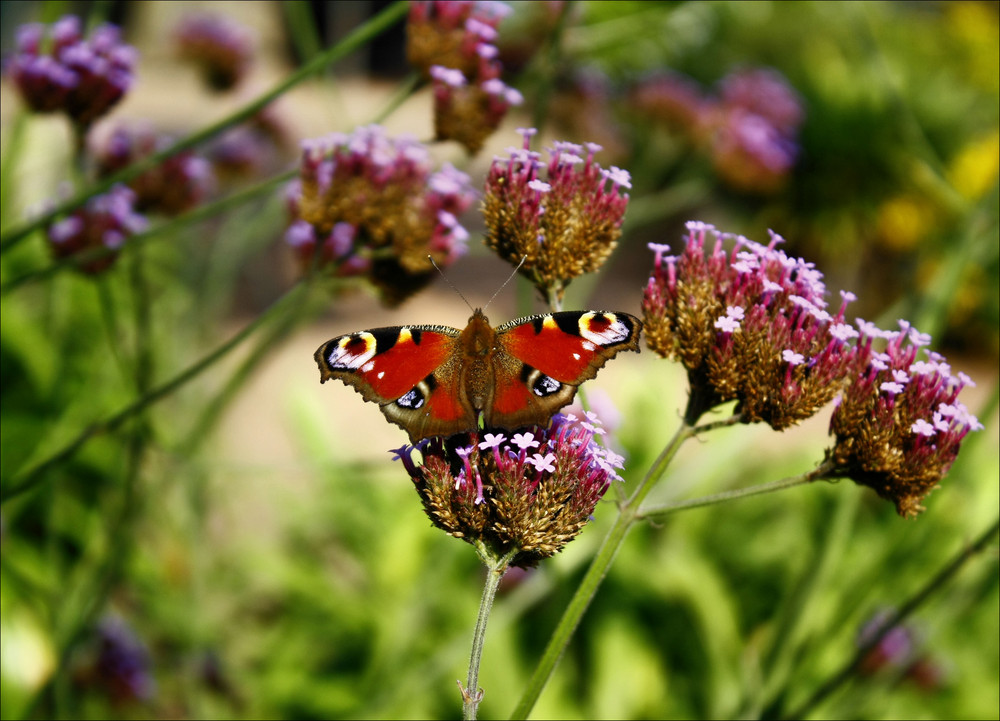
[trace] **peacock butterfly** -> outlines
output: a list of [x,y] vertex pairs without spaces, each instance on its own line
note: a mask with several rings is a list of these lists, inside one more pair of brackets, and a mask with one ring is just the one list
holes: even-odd
[[481,417],[483,427],[513,429],[529,425],[547,425],[555,411],[572,401],[578,385],[594,376],[604,364],[622,350],[638,351],[642,322],[629,314],[599,311],[568,311],[520,318],[494,329],[481,309],[476,309],[464,330],[436,325],[386,327],[352,333],[328,340],[315,353],[323,382],[334,377],[357,390],[366,401],[377,402],[387,419],[407,430],[412,443],[433,436],[446,436],[478,429]]

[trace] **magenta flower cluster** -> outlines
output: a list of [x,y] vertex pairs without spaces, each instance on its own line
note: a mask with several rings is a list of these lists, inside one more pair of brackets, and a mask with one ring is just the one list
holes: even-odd
[[[957,398],[964,387],[975,385],[965,373],[953,374],[944,357],[926,348],[931,339],[901,319],[898,331],[881,331],[875,325],[859,319],[863,352],[866,362],[852,378],[837,401],[830,423],[830,433],[836,437],[836,446],[827,454],[839,472],[872,487],[883,497],[894,502],[900,515],[911,516],[923,510],[921,500],[949,470],[957,456],[961,443],[970,431],[980,430],[984,427]],[[884,351],[875,350],[875,342],[887,342]]]
[[57,258],[72,257],[84,252],[102,249],[108,252],[94,253],[94,258],[83,262],[80,269],[93,273],[104,270],[113,263],[128,237],[144,230],[148,224],[145,218],[135,211],[135,193],[127,187],[118,185],[113,187],[108,193],[91,198],[85,205],[47,228],[47,236],[53,252]]
[[78,127],[87,128],[120,101],[131,86],[138,52],[132,47],[122,42],[117,27],[107,24],[99,25],[87,39],[82,34],[80,20],[74,16],[65,16],[50,27],[35,22],[18,28],[16,52],[9,62],[7,71],[27,105],[36,112],[64,112]]
[[486,178],[483,211],[487,227],[485,243],[514,265],[536,285],[544,297],[561,299],[564,288],[572,278],[599,268],[616,246],[629,197],[626,191],[631,185],[629,173],[615,166],[605,170],[593,158],[601,147],[592,143],[582,145],[558,141],[548,150],[549,160],[544,163],[539,153],[530,149],[531,141],[537,130],[529,128],[520,130],[524,138],[523,148],[508,148],[509,157],[494,157]]
[[[650,244],[655,254],[654,268],[644,293],[647,344],[662,356],[678,358],[687,369],[693,386],[703,390],[703,401],[708,407],[730,400],[739,400],[738,409],[748,422],[763,421],[780,430],[812,415],[835,395],[839,379],[858,362],[857,331],[845,321],[845,311],[854,294],[842,293],[842,303],[833,315],[828,310],[822,274],[810,263],[789,256],[777,247],[783,240],[775,233],[767,247],[741,236],[730,236],[703,222],[689,222],[685,250],[676,256],[667,255],[668,245]],[[710,248],[707,243],[710,236],[715,238]]]
[[401,460],[419,492],[428,515],[436,526],[473,544],[482,544],[499,556],[514,548],[519,549],[511,564],[528,567],[557,552],[583,528],[612,481],[621,479],[616,470],[623,467],[623,457],[595,442],[595,437],[604,433],[597,417],[589,413],[584,421],[570,415],[556,414],[548,428],[529,427],[508,437],[500,431],[471,435],[467,445],[452,446],[445,439],[433,438],[416,445],[423,459],[419,464],[412,459],[413,447],[406,445],[393,451],[395,460]]
[[708,154],[719,177],[729,185],[744,192],[759,193],[773,192],[784,184],[798,157],[798,132],[805,115],[799,96],[777,71],[765,68],[752,68],[734,71],[720,81],[717,94],[706,93],[693,79],[671,71],[651,75],[638,84],[632,95],[633,108],[664,123]]
[[503,83],[499,51],[495,44],[499,22],[510,10],[502,3],[468,2],[463,0],[459,2],[411,2],[408,26],[408,59],[430,77],[433,86],[435,131],[438,140],[454,140],[460,143],[471,153],[478,152],[487,138],[494,132],[510,108],[524,102],[521,93]]
[[180,57],[196,64],[209,88],[220,91],[228,90],[236,86],[246,74],[251,64],[255,47],[255,37],[246,27],[226,17],[203,13],[187,15],[178,25],[174,35]]
[[809,417],[836,397],[831,423],[834,446],[828,451],[821,477],[849,477],[892,501],[901,515],[910,517],[922,510],[921,501],[950,468],[967,433],[983,427],[956,398],[971,381],[964,373],[953,377],[943,357],[933,352],[918,360],[918,350],[931,340],[902,320],[899,331],[884,331],[859,318],[853,326],[844,319],[854,295],[845,291],[836,312],[828,311],[822,277],[812,264],[786,255],[776,247],[782,239],[774,233],[767,247],[742,237],[723,234],[704,222],[689,222],[685,251],[672,257],[666,245],[650,244],[656,259],[643,299],[647,345],[660,355],[678,360],[686,367],[691,387],[690,423],[719,403],[736,400],[736,411],[744,422],[765,422],[780,430]]
[[289,205],[293,220],[285,236],[306,266],[316,261],[333,266],[335,275],[370,275],[375,281],[385,281],[385,291],[390,291],[389,280],[404,286],[416,277],[428,279],[432,270],[427,258],[429,254],[441,267],[450,264],[464,252],[468,234],[458,217],[469,208],[476,197],[467,176],[448,164],[432,173],[432,161],[426,147],[409,137],[390,138],[380,126],[367,126],[348,134],[336,134],[303,142],[300,178],[289,188]]
[[[214,188],[214,174],[210,163],[189,150],[173,155],[155,167],[133,179],[127,184],[136,194],[135,207],[141,211],[176,215],[200,204],[206,200]],[[169,137],[155,132],[148,123],[128,125],[120,125],[98,146],[95,155],[99,175],[103,177],[118,171],[137,161],[164,149],[173,143]]]

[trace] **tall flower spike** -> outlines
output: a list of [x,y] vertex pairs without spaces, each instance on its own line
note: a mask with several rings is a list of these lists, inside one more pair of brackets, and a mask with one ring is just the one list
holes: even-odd
[[[853,373],[851,381],[843,391],[831,418],[830,431],[836,442],[826,458],[835,465],[828,477],[849,477],[857,483],[871,487],[882,497],[893,502],[900,516],[913,517],[924,509],[920,502],[939,482],[952,466],[966,434],[983,427],[958,399],[961,389],[973,383],[963,372],[954,377],[944,358],[925,349],[926,359],[917,360],[920,349],[931,340],[901,320],[899,332],[882,332],[872,324],[858,321],[867,362]],[[885,350],[877,353],[872,346],[880,339],[888,339]]]
[[86,205],[48,227],[47,236],[54,255],[58,258],[71,257],[87,251],[106,248],[109,252],[82,265],[81,269],[88,273],[97,273],[107,269],[115,260],[120,249],[128,237],[145,229],[147,225],[146,219],[134,211],[135,193],[125,186],[116,185],[106,194],[91,198]]
[[[689,221],[685,250],[677,256],[666,256],[667,245],[650,244],[655,253],[654,268],[643,297],[647,345],[661,356],[681,361],[688,373],[696,416],[720,403],[735,400],[745,422],[765,422],[780,431],[812,415],[835,396],[849,374],[863,363],[866,351],[856,345],[857,332],[843,322],[846,308],[854,296],[846,292],[835,316],[826,311],[826,291],[821,275],[810,263],[790,257],[775,247],[783,240],[774,233],[767,247],[740,236],[734,238],[718,233],[712,225]],[[727,252],[722,243],[730,238],[733,248]],[[710,250],[706,242],[711,235],[715,240]]]
[[509,158],[494,157],[486,179],[483,212],[487,229],[484,243],[513,265],[533,283],[551,307],[558,307],[567,286],[574,277],[599,269],[617,244],[629,197],[625,190],[631,187],[628,172],[615,167],[606,170],[593,160],[600,147],[594,144],[580,145],[558,141],[548,150],[550,158],[547,164],[530,147],[534,129],[523,129],[523,149],[509,149]]
[[528,568],[558,552],[583,529],[612,480],[620,479],[615,469],[622,467],[622,458],[594,443],[594,423],[578,424],[574,419],[557,413],[548,429],[529,427],[509,438],[501,432],[431,439],[419,447],[422,458],[419,464],[413,461],[409,447],[392,451],[402,460],[433,524],[450,534],[499,557],[515,550],[512,565]]
[[38,23],[18,27],[16,52],[7,67],[7,71],[27,105],[36,112],[64,112],[80,130],[85,132],[95,120],[104,115],[119,102],[131,86],[137,54],[133,47],[121,42],[119,31],[115,26],[107,24],[97,27],[88,38],[83,38],[79,18],[66,15],[50,27]]
[[430,155],[424,146],[409,138],[389,138],[379,126],[357,128],[352,134],[336,134],[303,143],[300,177],[289,189],[289,207],[293,220],[285,236],[306,269],[316,263],[328,266],[334,276],[365,276],[377,289],[385,302],[394,306],[422,288],[435,275],[428,254],[440,266],[448,266],[464,252],[467,233],[457,220],[475,198],[466,175],[449,165],[432,174]]

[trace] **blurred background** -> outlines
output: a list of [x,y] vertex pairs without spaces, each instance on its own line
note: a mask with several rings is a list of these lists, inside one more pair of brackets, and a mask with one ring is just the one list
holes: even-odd
[[[427,323],[464,327],[470,309],[442,280],[392,309],[359,283],[323,286],[285,303],[300,269],[284,237],[289,220],[283,183],[296,173],[300,141],[374,122],[429,142],[434,138],[431,90],[412,81],[403,15],[388,31],[288,91],[251,120],[193,149],[209,179],[182,215],[163,208],[147,213],[157,233],[141,246],[146,289],[139,295],[126,253],[108,273],[47,272],[54,260],[42,232],[5,251],[2,258],[0,471],[5,489],[92,425],[135,400],[132,364],[144,365],[155,384],[172,378],[245,327],[265,318],[247,341],[130,424],[97,436],[0,510],[0,713],[5,718],[440,718],[456,716],[484,574],[472,548],[431,527],[404,473],[385,453],[405,436],[347,387],[319,386],[312,354],[329,337],[374,326]],[[685,220],[698,219],[766,243],[769,228],[786,238],[785,251],[817,263],[833,295],[845,288],[859,295],[850,313],[892,328],[901,317],[934,336],[933,348],[977,382],[961,398],[982,423],[919,518],[905,521],[869,490],[844,480],[685,512],[632,531],[534,712],[533,718],[782,717],[836,673],[879,620],[911,598],[998,515],[998,359],[1000,355],[1000,241],[997,236],[1000,128],[1000,4],[993,2],[623,2],[513,2],[496,39],[505,82],[525,95],[474,157],[453,141],[433,144],[432,155],[465,171],[479,190],[493,155],[521,142],[516,127],[539,126],[543,141],[598,142],[598,162],[631,171],[632,195],[619,248],[603,271],[570,285],[564,308],[611,308],[637,314],[652,259],[648,242],[679,244]],[[112,21],[139,54],[130,92],[87,133],[96,158],[124,125],[180,139],[227,117],[391,6],[384,2],[0,2],[4,67],[15,52],[17,26],[75,13],[89,25]],[[1000,588],[995,537],[810,714],[830,718],[996,718],[1000,710]],[[534,571],[509,573],[491,619],[483,660],[483,718],[508,716],[615,513],[609,496],[578,540]],[[685,447],[651,501],[679,500],[804,473],[823,458],[830,410],[783,434],[756,426],[724,429]],[[30,113],[8,77],[0,87],[4,233],[91,180],[74,162],[73,135],[64,117]],[[684,372],[648,353],[620,357],[587,386],[627,459],[626,483],[635,484],[674,431],[687,396]],[[241,29],[230,41],[246,53],[236,81],[221,88],[183,54],[178,27],[194,13],[218,15]],[[482,246],[477,204],[460,220],[471,233],[468,252],[446,274],[475,307],[486,303],[512,270]],[[527,287],[507,287],[489,306],[493,325],[539,309]],[[270,180],[273,188],[232,206],[211,206]],[[151,349],[143,360],[127,353],[141,335]]]

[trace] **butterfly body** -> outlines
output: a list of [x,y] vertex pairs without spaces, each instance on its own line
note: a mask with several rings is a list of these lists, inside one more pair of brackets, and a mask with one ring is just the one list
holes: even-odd
[[526,317],[493,329],[483,311],[477,309],[464,330],[434,325],[389,327],[357,332],[332,339],[320,346],[315,355],[322,382],[335,377],[361,393],[365,400],[378,403],[387,419],[408,431],[412,443],[431,436],[446,436],[478,429],[480,418],[484,427],[512,429],[528,425],[547,425],[553,413],[571,401],[579,384],[595,375],[605,362],[623,350],[638,351],[642,322],[629,314],[594,311],[571,311]]

